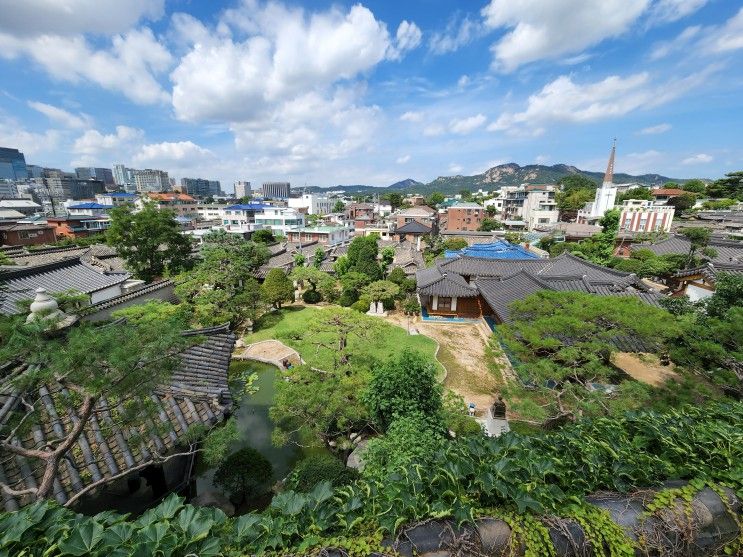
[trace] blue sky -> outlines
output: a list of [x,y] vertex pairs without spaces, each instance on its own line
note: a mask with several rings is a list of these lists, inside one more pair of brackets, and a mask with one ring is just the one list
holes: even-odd
[[294,185],[387,184],[410,177],[426,182],[440,175],[475,174],[499,163],[566,163],[594,171],[604,168],[612,137],[618,137],[617,172],[654,172],[676,177],[714,177],[743,168],[743,3],[735,0],[490,0],[457,2],[428,0],[349,2],[236,0],[222,3],[190,0],[0,0],[0,145],[23,149],[29,163],[65,168],[122,163],[139,168],[164,168],[176,177],[217,178],[227,186],[236,180],[290,180]]

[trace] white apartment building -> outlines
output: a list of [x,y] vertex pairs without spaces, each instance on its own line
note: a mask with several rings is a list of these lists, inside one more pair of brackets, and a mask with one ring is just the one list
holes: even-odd
[[522,219],[526,224],[527,230],[531,231],[537,226],[541,226],[553,224],[559,222],[559,211],[557,208],[555,196],[556,186],[543,186],[535,187],[529,191],[527,185],[527,195],[524,201],[522,212]]
[[250,196],[252,193],[251,186],[251,182],[247,181],[235,181],[234,186],[235,198],[240,199],[244,197]]
[[621,211],[619,223],[619,228],[620,232],[670,232],[674,214],[674,207],[666,205],[657,205],[648,200],[637,200],[631,199],[625,201],[620,207]]
[[201,205],[197,207],[196,212],[198,219],[202,221],[212,221],[217,220],[222,221],[225,215],[225,211],[228,206],[225,204],[210,204],[208,205]]
[[142,170],[133,170],[134,181],[137,192],[165,192],[169,190],[171,186],[170,180],[167,172],[161,170],[146,169]]
[[270,206],[261,204],[252,204],[239,204],[227,206],[223,206],[218,212],[218,220],[222,221],[222,226],[226,231],[239,233],[250,232],[263,227],[256,224],[256,219],[257,215]]
[[300,197],[292,197],[287,199],[288,207],[295,209],[301,209],[306,208],[308,214],[319,215],[323,215],[332,212],[334,202],[327,196],[309,193],[310,194],[305,193]]
[[117,192],[113,193],[95,194],[96,202],[102,205],[106,205],[116,207],[127,204],[135,204],[138,199],[137,195],[133,193],[126,193]]
[[255,215],[255,227],[259,229],[264,229],[268,228],[272,230],[274,234],[286,236],[288,231],[297,229],[305,226],[305,220],[304,215],[292,208],[269,206],[263,206],[263,210]]

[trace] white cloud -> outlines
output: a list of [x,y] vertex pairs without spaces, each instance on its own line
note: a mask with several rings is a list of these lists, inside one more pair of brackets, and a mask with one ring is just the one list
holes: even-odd
[[464,135],[464,134],[468,134],[480,127],[486,122],[487,118],[482,114],[478,114],[466,118],[450,120],[449,129],[452,133]]
[[550,159],[549,155],[545,155],[541,154],[535,157],[535,163],[541,165],[545,164],[550,161]]
[[465,74],[460,77],[457,82],[458,87],[463,88],[470,84],[471,80],[468,75]]
[[45,115],[51,120],[68,128],[89,128],[92,124],[92,120],[89,115],[81,113],[77,115],[58,107],[41,102],[29,101],[28,104],[31,108]]
[[172,59],[171,54],[154,36],[149,28],[131,30],[121,35],[113,36],[110,49],[95,50],[83,36],[40,35],[28,38],[21,38],[0,32],[0,57],[13,58],[22,55],[29,56],[53,77],[60,80],[76,82],[86,80],[110,90],[118,91],[137,103],[154,103],[168,98],[155,76],[169,67]]
[[608,38],[622,35],[649,5],[649,0],[565,0],[558,2],[545,2],[541,0],[522,0],[518,2],[507,0],[493,0],[481,10],[486,26],[491,29],[511,29],[491,47],[494,57],[494,66],[504,71],[511,71],[524,64],[543,59],[552,59],[579,52]]
[[400,24],[397,30],[395,46],[390,48],[387,55],[389,59],[399,60],[403,54],[418,47],[421,43],[422,33],[419,27],[414,23],[403,20]]
[[672,129],[671,125],[667,123],[662,123],[660,124],[644,128],[637,133],[644,135],[648,135],[661,134],[666,132]]
[[683,18],[697,11],[706,4],[709,0],[657,0],[652,7],[650,15],[651,21],[666,22],[672,22]]
[[453,18],[448,22],[446,29],[442,32],[433,33],[429,41],[428,48],[431,53],[439,55],[453,52],[475,40],[483,35],[485,30],[482,24],[467,17],[463,19]]
[[178,142],[165,142],[142,145],[133,158],[134,164],[149,165],[171,169],[175,167],[180,168],[198,166],[211,159],[215,159],[214,153],[190,141],[182,141]]
[[397,158],[396,161],[397,164],[404,164],[410,161],[411,157],[409,154],[408,155],[404,155]]
[[700,34],[702,27],[700,26],[693,26],[685,29],[679,36],[672,40],[659,42],[654,45],[650,55],[651,60],[657,60],[663,58],[687,45],[696,37]]
[[423,135],[427,137],[434,137],[442,135],[445,131],[444,127],[439,124],[430,124],[423,129]]
[[16,35],[40,35],[45,34],[74,35],[82,33],[103,34],[119,33],[128,30],[143,18],[155,20],[163,14],[164,0],[24,0],[20,2],[16,0],[0,0],[0,31]]
[[23,127],[21,123],[0,114],[0,145],[11,146],[18,149],[23,152],[26,157],[27,163],[32,163],[28,156],[33,156],[42,153],[51,153],[58,150],[63,137],[62,133],[58,130],[51,129],[41,133],[30,132]]
[[743,48],[743,8],[741,8],[736,15],[732,17],[723,25],[706,29],[706,38],[702,41],[701,45],[704,50],[709,53],[722,53]]
[[684,57],[694,54],[710,55],[721,54],[743,48],[743,7],[738,12],[723,24],[703,27],[699,25],[687,27],[674,39],[667,41],[662,41],[655,44],[650,56],[652,60],[661,59],[673,53],[683,53]]
[[371,11],[360,5],[355,5],[346,13],[336,8],[308,17],[302,9],[291,10],[279,4],[269,4],[263,7],[247,6],[242,10],[231,11],[222,26],[239,25],[250,32],[248,39],[236,41],[229,37],[213,37],[210,42],[196,44],[171,74],[173,85],[173,104],[177,118],[190,121],[215,120],[238,122],[259,119],[279,105],[311,90],[324,89],[339,81],[351,79],[371,69],[385,58],[391,46],[390,36],[384,24],[376,20]]
[[715,159],[711,155],[703,153],[699,153],[688,157],[682,160],[682,164],[687,165],[702,164],[706,164],[711,162]]
[[95,157],[106,152],[116,155],[123,153],[130,149],[144,137],[144,132],[140,129],[119,125],[116,129],[115,133],[107,134],[103,134],[97,130],[92,129],[87,131],[81,136],[75,140],[72,150],[75,154]]
[[414,123],[421,122],[423,118],[423,113],[414,111],[408,111],[400,116],[400,120]]
[[618,117],[639,109],[648,109],[668,102],[705,83],[708,77],[719,70],[719,66],[711,65],[701,71],[679,79],[668,81],[654,85],[647,72],[630,75],[625,77],[614,75],[597,82],[583,84],[575,83],[570,76],[562,76],[544,86],[543,89],[529,97],[525,110],[518,112],[504,112],[488,127],[488,131],[505,131],[516,134],[525,135],[541,133],[546,125],[560,122],[583,123]]
[[463,168],[462,166],[456,163],[451,163],[448,168],[449,172],[454,174],[458,174],[462,172]]

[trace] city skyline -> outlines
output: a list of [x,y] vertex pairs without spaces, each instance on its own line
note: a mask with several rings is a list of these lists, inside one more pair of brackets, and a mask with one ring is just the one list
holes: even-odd
[[383,186],[408,177],[427,182],[439,175],[474,174],[500,163],[539,164],[569,163],[585,170],[601,170],[612,137],[618,136],[617,172],[712,178],[743,167],[743,151],[732,124],[743,108],[743,75],[735,70],[743,57],[743,8],[733,2],[690,0],[563,1],[546,8],[535,1],[474,3],[457,11],[445,2],[258,2],[250,1],[203,5],[147,0],[125,3],[77,0],[61,10],[42,0],[18,4],[0,0],[0,69],[6,77],[0,89],[0,146],[21,149],[28,163],[58,168],[131,166],[137,168],[161,168],[177,178],[196,177],[219,180],[229,188],[234,181],[289,181],[297,185],[365,184]]

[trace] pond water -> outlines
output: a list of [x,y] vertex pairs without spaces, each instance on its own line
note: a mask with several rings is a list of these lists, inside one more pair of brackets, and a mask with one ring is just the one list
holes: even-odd
[[[244,395],[243,400],[237,401],[234,413],[239,436],[230,449],[231,453],[247,446],[254,448],[272,463],[275,482],[284,479],[299,460],[308,454],[308,450],[291,443],[278,448],[272,444],[271,436],[275,426],[269,416],[269,409],[273,403],[276,390],[276,382],[281,380],[280,372],[275,366],[259,362],[239,362],[241,368],[257,374],[257,378],[253,385],[259,390],[253,395]],[[205,490],[220,490],[213,483],[214,468],[197,475],[196,482],[197,493],[201,493]]]

